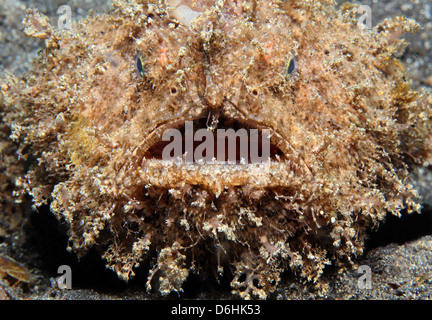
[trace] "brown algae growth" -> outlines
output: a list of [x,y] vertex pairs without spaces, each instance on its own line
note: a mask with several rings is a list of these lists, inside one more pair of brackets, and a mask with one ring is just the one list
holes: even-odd
[[[17,182],[33,198],[35,207],[48,203],[56,217],[69,227],[69,248],[81,256],[94,246],[100,247],[109,268],[128,281],[134,274],[134,269],[146,260],[152,266],[146,289],[156,288],[163,294],[181,290],[189,274],[232,274],[232,291],[245,298],[264,298],[277,287],[281,272],[289,268],[307,280],[317,281],[326,265],[346,266],[362,253],[367,231],[379,224],[388,212],[399,216],[401,209],[418,210],[416,194],[409,182],[408,172],[430,161],[432,146],[431,136],[432,98],[425,92],[411,90],[402,64],[394,56],[405,44],[397,35],[418,30],[418,25],[410,19],[386,20],[372,30],[358,28],[357,8],[345,6],[341,11],[330,1],[216,1],[208,0],[172,1],[116,0],[112,14],[87,17],[70,31],[55,30],[37,11],[28,11],[24,32],[46,40],[46,46],[32,72],[22,79],[11,76],[2,84],[1,107],[4,121],[9,125],[12,139],[19,144],[19,156],[33,164]],[[271,133],[270,163],[178,163],[162,160],[163,133],[174,128],[184,133],[186,121],[192,121],[195,129],[268,129]]]

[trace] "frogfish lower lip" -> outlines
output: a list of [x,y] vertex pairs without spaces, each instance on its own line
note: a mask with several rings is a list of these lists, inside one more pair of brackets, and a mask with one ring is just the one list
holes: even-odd
[[310,172],[306,170],[300,163],[286,159],[283,161],[268,161],[267,163],[253,164],[236,164],[230,165],[213,163],[211,164],[187,164],[155,159],[149,159],[144,161],[140,169],[135,171],[134,184],[140,184],[140,180],[144,184],[150,184],[154,187],[159,187],[165,189],[179,189],[185,185],[193,185],[201,187],[208,190],[216,196],[220,195],[225,189],[248,185],[250,188],[271,189],[290,187],[293,181],[297,179],[310,180],[314,178]]

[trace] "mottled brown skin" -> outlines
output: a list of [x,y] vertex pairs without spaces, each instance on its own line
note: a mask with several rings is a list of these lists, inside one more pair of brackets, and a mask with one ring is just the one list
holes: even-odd
[[[246,298],[254,296],[265,298],[277,285],[281,272],[290,267],[306,279],[317,281],[326,264],[344,265],[362,253],[366,232],[382,220],[387,212],[399,215],[402,208],[417,209],[415,194],[407,179],[409,171],[431,157],[431,97],[424,92],[413,92],[405,78],[403,67],[393,54],[402,44],[394,39],[395,32],[414,30],[417,26],[411,20],[386,21],[374,30],[359,30],[354,8],[339,13],[329,1],[304,2],[300,1],[203,1],[181,1],[202,14],[189,24],[175,20],[174,8],[155,1],[116,1],[114,13],[88,18],[70,33],[55,31],[42,23],[34,31],[36,14],[29,13],[27,33],[47,39],[47,48],[26,82],[10,81],[3,91],[4,105],[19,114],[12,124],[14,136],[21,144],[21,156],[38,159],[21,182],[34,199],[35,207],[48,202],[55,215],[69,226],[70,248],[82,255],[92,246],[102,247],[109,267],[124,279],[129,279],[140,262],[150,260],[153,267],[149,277],[148,288],[157,283],[162,294],[180,290],[190,272],[223,272],[231,269],[233,291]],[[166,129],[181,127],[187,120],[218,119],[225,127],[234,122],[250,128],[271,129],[273,146],[280,151],[280,158],[273,157],[270,166],[198,164],[178,165],[161,161],[154,156],[154,149]],[[297,72],[287,75],[288,64],[294,56],[297,61]]]

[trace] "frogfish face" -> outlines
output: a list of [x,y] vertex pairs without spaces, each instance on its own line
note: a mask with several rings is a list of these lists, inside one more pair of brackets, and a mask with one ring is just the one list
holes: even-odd
[[[288,122],[292,115],[287,114],[293,102],[294,70],[289,70],[294,64],[296,43],[283,28],[289,21],[289,17],[282,16],[266,22],[265,13],[256,9],[255,19],[264,20],[262,25],[248,21],[250,12],[239,12],[236,4],[230,3],[198,14],[189,26],[185,26],[158,18],[150,18],[136,43],[136,78],[137,87],[142,87],[136,113],[131,120],[134,132],[125,131],[120,134],[135,138],[131,143],[135,156],[125,167],[135,169],[145,166],[172,177],[168,180],[155,173],[151,184],[170,189],[187,184],[205,189],[218,197],[225,189],[244,186],[261,188],[286,185],[287,174],[292,174],[294,169],[304,175],[311,174],[301,156],[290,144]],[[173,162],[183,162],[185,166],[173,165]],[[271,177],[278,177],[279,181],[272,181]],[[217,178],[223,175],[224,179]]]

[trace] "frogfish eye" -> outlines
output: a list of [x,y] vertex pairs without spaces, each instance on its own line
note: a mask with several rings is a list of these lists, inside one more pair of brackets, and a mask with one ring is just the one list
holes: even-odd
[[295,56],[294,56],[289,60],[287,70],[287,75],[288,77],[293,75],[295,72],[297,68],[297,62]]
[[135,64],[135,68],[138,75],[142,77],[144,76],[144,67],[142,59],[140,55],[138,54],[135,59],[136,63]]

